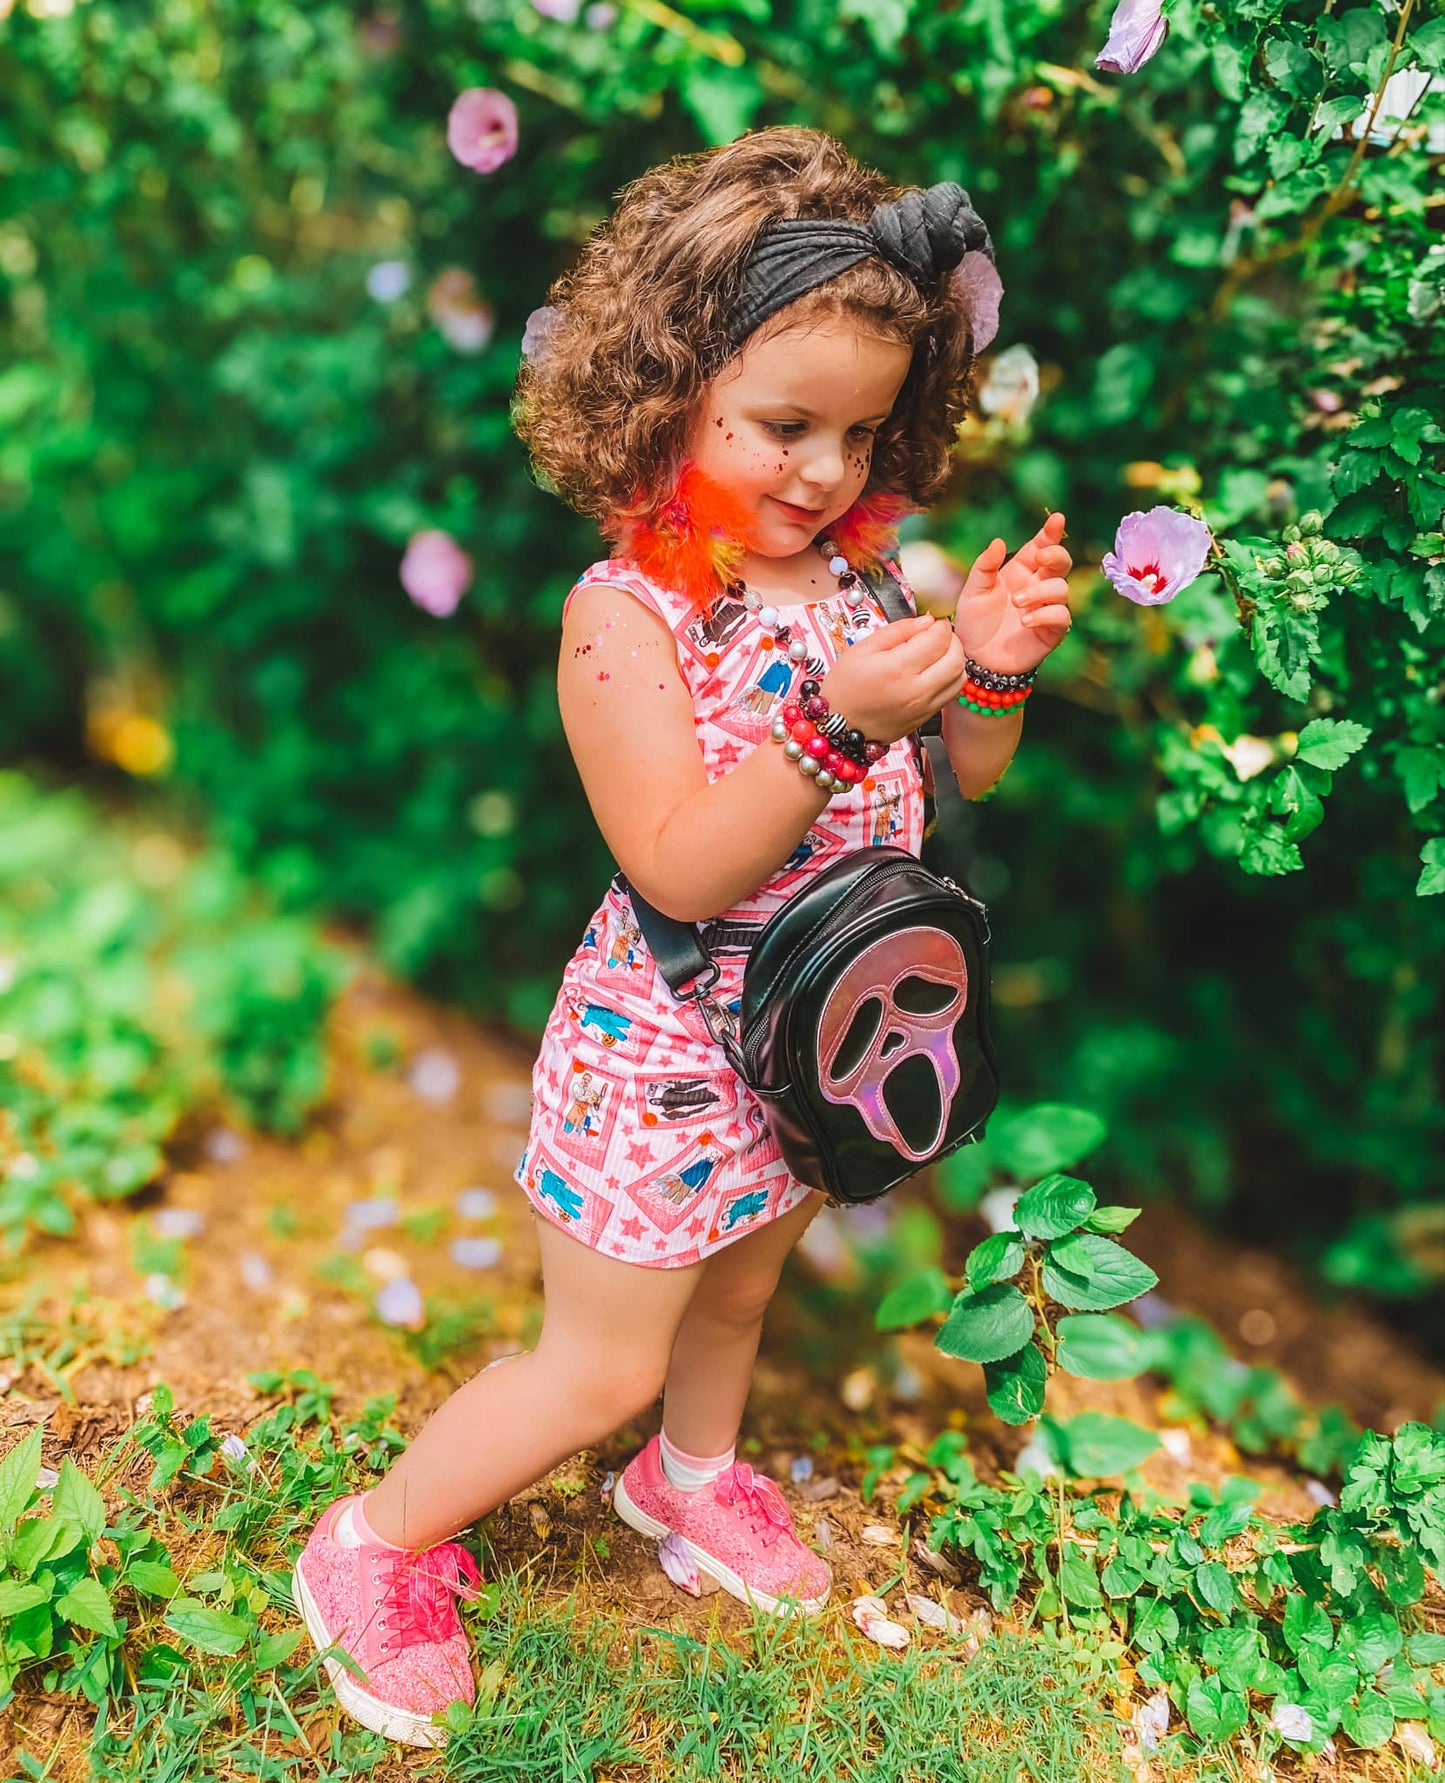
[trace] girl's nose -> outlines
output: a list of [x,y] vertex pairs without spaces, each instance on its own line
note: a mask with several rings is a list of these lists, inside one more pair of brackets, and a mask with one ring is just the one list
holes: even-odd
[[845,466],[841,448],[829,443],[819,443],[799,471],[804,482],[821,490],[832,490],[841,482],[845,473]]

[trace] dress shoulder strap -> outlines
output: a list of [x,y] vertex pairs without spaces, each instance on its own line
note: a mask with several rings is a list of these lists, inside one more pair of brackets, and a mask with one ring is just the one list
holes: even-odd
[[688,617],[685,599],[648,576],[626,559],[613,558],[596,562],[580,575],[564,601],[563,620],[574,595],[582,587],[599,583],[622,588],[661,617],[670,630],[676,631],[680,621]]

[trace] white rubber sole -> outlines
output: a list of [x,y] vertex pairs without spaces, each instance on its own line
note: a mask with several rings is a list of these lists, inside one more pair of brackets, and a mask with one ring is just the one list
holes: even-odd
[[[690,1554],[700,1574],[715,1580],[719,1586],[740,1600],[775,1615],[815,1614],[827,1607],[827,1596],[814,1599],[778,1599],[750,1588],[738,1574],[680,1534],[679,1539]],[[660,1540],[669,1533],[669,1528],[638,1508],[627,1493],[620,1474],[613,1492],[612,1505],[617,1515],[638,1532],[655,1540]]]
[[[347,1713],[364,1726],[392,1741],[416,1747],[437,1748],[445,1745],[449,1736],[445,1728],[434,1725],[431,1720],[372,1696],[338,1660],[322,1658],[338,1700]],[[328,1637],[319,1609],[306,1586],[298,1565],[292,1576],[293,1599],[319,1654],[336,1644]]]

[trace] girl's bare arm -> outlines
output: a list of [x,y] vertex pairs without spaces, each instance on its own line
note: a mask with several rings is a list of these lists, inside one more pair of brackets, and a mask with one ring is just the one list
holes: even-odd
[[660,618],[631,595],[608,585],[590,584],[574,594],[563,629],[558,684],[562,722],[595,819],[625,877],[652,905],[681,921],[703,921],[753,893],[785,862],[829,801],[776,746],[757,747],[730,772],[709,784],[696,734],[691,696],[678,668],[674,637]]

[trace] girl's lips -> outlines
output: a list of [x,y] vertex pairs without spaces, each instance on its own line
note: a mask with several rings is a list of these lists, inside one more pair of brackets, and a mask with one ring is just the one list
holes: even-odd
[[800,522],[815,522],[820,519],[823,509],[808,509],[784,502],[779,498],[769,497],[788,517]]

